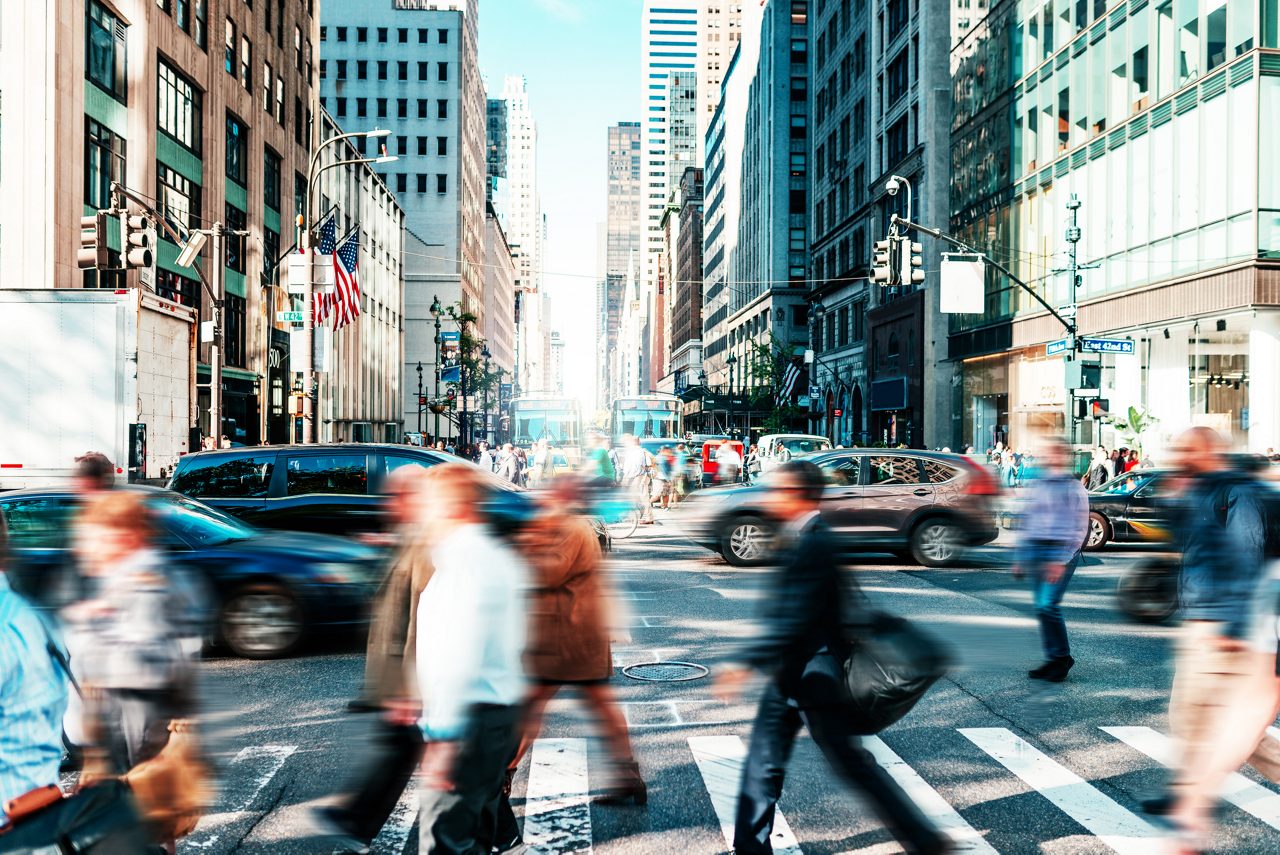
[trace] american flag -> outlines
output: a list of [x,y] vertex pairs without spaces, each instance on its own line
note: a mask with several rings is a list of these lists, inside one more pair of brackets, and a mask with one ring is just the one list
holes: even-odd
[[360,247],[360,230],[357,224],[336,249],[334,267],[336,284],[335,329],[340,329],[353,321],[360,313],[361,296],[358,273],[358,262]]
[[[316,252],[320,255],[334,255],[336,246],[336,207],[320,224],[317,229],[317,239]],[[313,296],[313,313],[314,325],[319,325],[324,323],[335,308],[336,294],[331,290],[317,293]]]
[[801,374],[801,370],[794,360],[788,366],[783,376],[778,392],[776,401],[778,406],[783,406],[789,403],[791,399],[797,382]]

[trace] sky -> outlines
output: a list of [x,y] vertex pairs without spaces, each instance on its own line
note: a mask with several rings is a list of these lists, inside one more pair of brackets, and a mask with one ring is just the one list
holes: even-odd
[[551,325],[565,338],[565,392],[592,404],[596,361],[595,320],[598,227],[604,222],[606,207],[607,127],[619,121],[640,120],[640,34],[641,0],[479,0],[480,65],[489,95],[499,94],[505,75],[524,74],[539,136],[538,167],[539,192],[548,232],[542,269],[551,304]]

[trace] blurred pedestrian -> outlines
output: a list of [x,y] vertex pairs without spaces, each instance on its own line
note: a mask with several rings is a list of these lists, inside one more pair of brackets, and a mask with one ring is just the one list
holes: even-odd
[[744,650],[738,664],[726,668],[717,678],[716,693],[726,703],[738,698],[751,668],[769,676],[757,713],[742,774],[734,833],[734,851],[746,855],[767,855],[772,852],[771,840],[777,803],[797,733],[802,725],[845,783],[866,795],[896,837],[910,853],[941,853],[949,850],[952,842],[931,824],[892,777],[868,754],[852,731],[843,702],[843,663],[849,651],[845,628],[851,624],[850,591],[834,557],[839,551],[818,510],[826,481],[821,470],[810,461],[794,460],[778,468],[775,482],[767,498],[785,550],[779,569],[772,573],[760,633]]
[[732,440],[723,440],[715,452],[715,461],[717,465],[717,482],[722,483],[735,483],[739,480],[743,459]]
[[514,446],[510,443],[506,443],[501,449],[497,463],[496,474],[505,481],[517,485],[521,485],[519,458],[515,451]]
[[525,567],[515,553],[486,526],[480,510],[483,486],[477,471],[464,465],[445,464],[430,468],[426,477],[432,509],[428,530],[435,570],[419,601],[416,670],[423,701],[422,730],[427,741],[420,820],[420,851],[424,853],[488,853],[496,844],[497,815],[508,762],[517,749],[522,702],[527,688],[521,659],[525,644],[527,616]]
[[606,740],[611,759],[610,782],[601,802],[646,804],[648,794],[630,745],[628,726],[608,681],[613,672],[610,642],[614,613],[603,576],[602,555],[594,530],[582,515],[584,486],[578,478],[566,477],[555,480],[542,503],[542,512],[521,537],[521,553],[530,564],[533,577],[529,642],[525,657],[526,671],[533,686],[527,699],[520,750],[508,769],[512,773],[539,733],[546,706],[563,687],[577,689],[594,714]]
[[525,449],[516,447],[515,451],[517,470],[517,483],[523,486],[527,486],[529,482],[529,458]]
[[479,444],[479,453],[477,463],[480,467],[490,472],[495,471],[496,466],[496,462],[487,441],[481,441]]
[[[1177,491],[1178,517],[1174,528],[1182,555],[1180,585],[1183,623],[1177,649],[1169,712],[1170,729],[1178,747],[1169,792],[1143,803],[1149,813],[1166,813],[1177,799],[1195,792],[1211,768],[1215,744],[1237,735],[1223,730],[1231,704],[1249,680],[1254,660],[1248,643],[1254,596],[1263,580],[1267,522],[1261,486],[1250,474],[1234,469],[1226,458],[1223,438],[1207,427],[1194,427],[1176,439],[1172,451],[1180,476],[1172,487]],[[1280,782],[1280,739],[1264,730],[1246,760],[1266,777]],[[1193,824],[1203,824],[1203,802],[1184,805],[1184,817],[1197,816]]]
[[670,446],[664,445],[655,456],[653,480],[653,491],[660,505],[664,510],[670,508],[671,498],[674,487],[675,474],[674,455]]
[[112,489],[115,485],[115,467],[108,457],[100,452],[92,451],[75,458],[74,484],[76,492],[81,499],[86,499],[102,491]]
[[1087,490],[1094,490],[1111,479],[1110,459],[1105,449],[1100,446],[1094,449],[1091,461],[1083,482]]
[[652,487],[652,476],[654,465],[653,455],[644,448],[637,436],[628,435],[623,437],[624,449],[622,464],[622,484],[628,490],[641,513],[640,524],[653,524]]
[[28,600],[10,583],[6,563],[8,538],[5,518],[0,512],[0,806],[32,790],[58,783],[60,759],[62,755],[62,719],[68,703],[67,675],[47,647],[52,641],[42,619]]
[[593,479],[612,482],[616,481],[616,474],[611,456],[605,440],[598,436],[593,436],[589,442],[588,450],[583,469]]
[[366,852],[391,813],[417,767],[423,752],[423,738],[417,722],[422,710],[413,662],[416,651],[418,602],[433,573],[426,522],[432,510],[426,496],[426,468],[418,466],[399,467],[388,476],[385,489],[389,513],[397,527],[399,545],[388,572],[375,595],[367,644],[362,697],[350,708],[378,712],[373,749],[345,797],[336,804],[317,810],[317,819],[328,834],[341,838],[349,851]]
[[1038,478],[1031,484],[1015,553],[1013,575],[1020,580],[1024,574],[1031,580],[1034,607],[1039,625],[1045,663],[1027,673],[1030,678],[1062,682],[1075,662],[1071,655],[1061,603],[1078,563],[1087,532],[1089,508],[1087,495],[1081,484],[1072,477],[1068,469],[1070,450],[1065,441],[1057,437],[1046,437],[1037,455]]

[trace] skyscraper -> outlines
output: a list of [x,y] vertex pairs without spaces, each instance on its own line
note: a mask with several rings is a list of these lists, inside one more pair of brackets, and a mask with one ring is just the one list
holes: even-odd
[[629,275],[635,277],[635,269],[639,264],[643,238],[641,217],[643,205],[642,178],[641,125],[637,122],[621,122],[608,128],[607,201],[604,284],[602,298],[598,307],[599,327],[599,364],[598,399],[605,404],[618,393],[620,373],[618,346],[625,285]]
[[[324,57],[321,66],[322,102],[345,132],[388,127],[393,134],[385,140],[387,153],[401,158],[380,168],[405,212],[405,228],[416,240],[407,238],[405,306],[405,377],[418,363],[435,364],[434,325],[428,309],[437,295],[443,304],[457,303],[483,323],[482,270],[484,252],[486,103],[478,66],[478,0],[401,0],[375,5],[349,0],[331,0],[323,5],[320,33]],[[417,399],[405,394],[406,420],[416,420]]]

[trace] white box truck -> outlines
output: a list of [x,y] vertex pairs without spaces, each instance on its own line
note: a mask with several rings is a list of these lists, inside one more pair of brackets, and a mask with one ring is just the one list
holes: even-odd
[[197,319],[195,310],[142,290],[0,289],[0,490],[57,483],[71,478],[76,457],[92,450],[104,453],[116,464],[117,480],[166,477],[189,447],[191,432],[198,415],[192,396],[195,384]]

